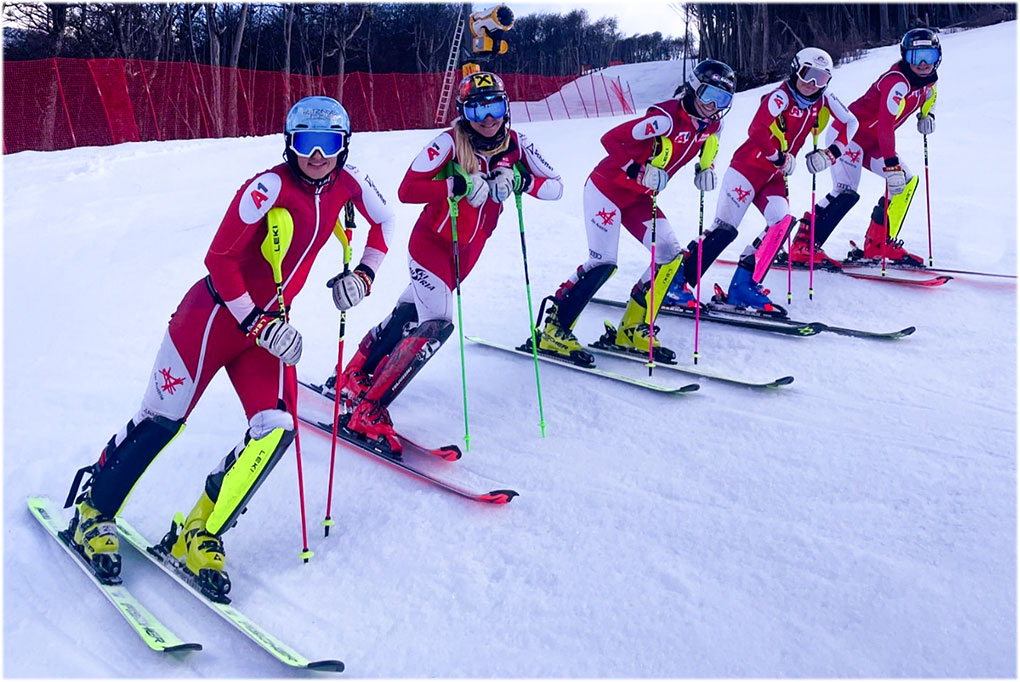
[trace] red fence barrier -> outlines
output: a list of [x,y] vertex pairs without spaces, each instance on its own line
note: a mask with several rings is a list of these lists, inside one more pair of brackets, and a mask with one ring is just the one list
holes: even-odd
[[[115,59],[57,59],[4,62],[3,127],[4,154],[30,150],[56,150],[79,146],[116,144],[120,142],[266,135],[281,132],[288,107],[302,97],[322,93],[341,100],[351,115],[353,131],[432,128],[444,74],[370,74],[359,72],[345,74],[341,88],[339,76],[308,76],[210,66],[189,63]],[[511,101],[536,101],[554,93],[575,77],[502,74]]]

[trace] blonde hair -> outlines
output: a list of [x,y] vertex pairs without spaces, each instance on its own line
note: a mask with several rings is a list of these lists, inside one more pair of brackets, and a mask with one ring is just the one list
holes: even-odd
[[[475,149],[471,142],[470,135],[463,130],[460,119],[454,125],[455,154],[454,161],[458,163],[464,171],[470,174],[477,173],[480,168],[476,153],[489,157],[506,151],[509,147],[511,136],[508,131],[502,143],[494,149],[486,151],[480,151]],[[469,125],[466,121],[463,125]]]

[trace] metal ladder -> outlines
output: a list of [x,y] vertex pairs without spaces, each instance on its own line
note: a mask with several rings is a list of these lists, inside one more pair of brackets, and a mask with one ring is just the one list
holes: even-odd
[[446,123],[446,118],[457,76],[456,67],[465,25],[465,21],[462,16],[458,21],[454,34],[442,88],[435,117],[435,124],[442,125]]

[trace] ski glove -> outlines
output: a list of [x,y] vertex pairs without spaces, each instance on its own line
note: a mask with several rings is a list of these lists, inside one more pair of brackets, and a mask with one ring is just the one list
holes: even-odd
[[833,145],[826,149],[814,150],[808,153],[805,158],[805,162],[809,170],[812,174],[816,174],[833,165],[840,154],[838,147]]
[[886,166],[882,169],[887,183],[888,192],[890,196],[895,196],[901,193],[905,190],[906,182],[905,172],[896,159],[886,159]]
[[788,153],[780,151],[779,150],[777,159],[769,159],[780,171],[784,176],[788,176],[792,175],[795,169],[795,157]]
[[922,116],[919,112],[918,117],[917,128],[918,132],[924,135],[932,134],[935,129],[935,118],[933,112],[926,116]]
[[514,174],[512,168],[502,167],[492,172],[487,180],[489,187],[489,197],[496,202],[501,203],[511,196],[514,190]]
[[299,332],[287,322],[281,319],[279,312],[267,313],[256,307],[245,319],[241,324],[241,328],[249,338],[253,338],[258,346],[262,347],[288,365],[294,365],[299,361],[302,351],[302,338]]
[[643,165],[633,162],[626,168],[626,174],[632,179],[638,182],[648,189],[654,192],[662,191],[667,185],[669,178],[668,174],[664,170],[649,163]]
[[484,176],[480,173],[473,173],[469,175],[471,188],[469,192],[468,183],[463,176],[458,174],[453,176],[451,190],[453,198],[458,200],[465,198],[472,207],[478,208],[489,198],[489,186]]
[[517,166],[520,178],[519,182],[514,188],[514,192],[526,193],[532,188],[534,181],[534,176],[523,163],[518,163]]
[[331,286],[334,303],[338,310],[345,311],[355,306],[370,294],[371,286],[375,276],[367,266],[359,265],[353,271],[339,274],[330,280],[326,285]]
[[702,170],[695,169],[694,184],[696,188],[703,192],[715,190],[716,184],[716,175],[712,167]]

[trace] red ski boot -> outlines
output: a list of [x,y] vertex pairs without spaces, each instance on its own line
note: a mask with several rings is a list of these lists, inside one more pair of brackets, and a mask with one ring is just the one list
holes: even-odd
[[866,233],[863,254],[863,258],[881,261],[883,256],[888,262],[920,267],[925,263],[921,257],[911,253],[904,249],[902,240],[894,240],[887,237],[887,230],[885,226],[872,220]]
[[[807,268],[811,262],[810,233],[810,213],[800,220],[800,226],[793,240],[790,257],[793,264]],[[842,268],[841,263],[828,256],[817,244],[814,249],[814,265],[816,269],[820,268],[837,270]]]
[[346,425],[347,430],[363,437],[371,443],[377,445],[384,450],[383,454],[388,454],[398,459],[402,450],[402,446],[396,433],[386,407],[370,400],[361,400],[355,407]]

